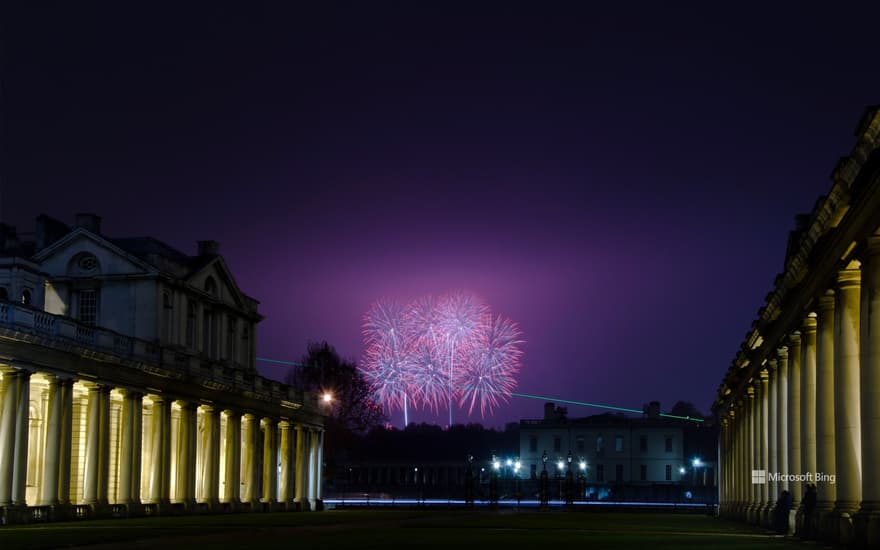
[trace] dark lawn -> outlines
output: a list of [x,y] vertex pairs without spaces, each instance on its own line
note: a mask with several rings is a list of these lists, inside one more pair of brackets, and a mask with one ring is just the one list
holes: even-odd
[[683,548],[731,549],[792,548],[802,543],[772,536],[748,526],[702,515],[584,511],[455,511],[436,509],[432,510],[333,510],[319,513],[247,514],[107,520],[0,527],[0,550],[41,549],[101,544],[105,548],[189,548],[212,545],[222,548],[290,549],[305,543],[315,548],[440,548],[456,550],[463,548],[548,550],[563,547],[653,550]]

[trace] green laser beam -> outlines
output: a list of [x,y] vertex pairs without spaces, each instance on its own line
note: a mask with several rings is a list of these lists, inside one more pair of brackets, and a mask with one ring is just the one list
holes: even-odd
[[[511,396],[570,404],[578,406],[600,408],[624,412],[639,414],[644,414],[644,410],[629,408],[565,399],[553,397],[511,392]],[[261,357],[256,357],[256,361],[292,366],[315,366],[302,363]],[[704,422],[704,419],[696,418],[665,413],[660,413],[659,416],[669,418],[699,422]]]

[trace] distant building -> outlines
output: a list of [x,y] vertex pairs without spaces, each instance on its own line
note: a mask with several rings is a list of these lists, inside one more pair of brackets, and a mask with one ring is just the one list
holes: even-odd
[[562,478],[570,467],[575,476],[583,476],[586,495],[580,496],[593,499],[636,499],[673,501],[695,499],[711,502],[714,494],[717,447],[714,427],[660,416],[660,404],[654,401],[641,419],[617,414],[603,414],[579,418],[568,418],[566,409],[547,402],[542,419],[520,421],[520,458],[523,478],[536,479],[545,468],[551,478]]
[[34,239],[23,243],[14,228],[0,224],[0,523],[108,515],[156,514],[207,509],[305,509],[321,506],[321,471],[324,416],[314,396],[257,375],[255,368],[255,326],[261,319],[257,302],[240,290],[213,241],[200,241],[197,255],[189,256],[154,238],[110,238],[102,233],[98,215],[80,214],[73,228],[46,216],[39,216]]

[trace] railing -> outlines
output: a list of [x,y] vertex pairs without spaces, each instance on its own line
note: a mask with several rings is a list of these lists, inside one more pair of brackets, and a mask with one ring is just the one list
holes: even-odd
[[[155,343],[127,336],[108,329],[82,324],[68,317],[56,315],[15,302],[0,301],[0,326],[20,332],[42,337],[48,337],[60,347],[81,347],[135,361],[140,364],[136,368],[162,376],[190,380],[210,389],[237,392],[251,398],[267,401],[284,401],[286,406],[318,408],[317,397],[295,388],[250,372],[243,371],[227,364],[184,352],[177,348],[159,346]],[[77,513],[88,513],[85,509]]]

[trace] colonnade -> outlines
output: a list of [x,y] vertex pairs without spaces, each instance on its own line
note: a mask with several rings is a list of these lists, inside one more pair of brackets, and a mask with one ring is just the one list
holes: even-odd
[[77,379],[0,364],[0,517],[1,523],[69,517],[179,513],[225,510],[274,510],[313,509],[321,505],[322,428],[282,416],[270,416],[202,400],[186,399],[151,390],[138,391],[102,383],[98,380]]
[[[880,418],[880,236],[874,235],[855,245],[856,251],[836,273],[832,284],[821,290],[796,324],[778,342],[766,342],[772,351],[748,379],[742,391],[727,398],[728,407],[721,412],[720,452],[722,463],[721,514],[768,526],[780,504],[776,501],[782,491],[789,491],[794,505],[787,519],[789,530],[796,530],[801,534],[844,543],[858,542],[874,548],[880,545]],[[815,510],[808,502],[806,491],[812,485],[816,488]],[[736,367],[744,372],[751,366],[745,360]]]

